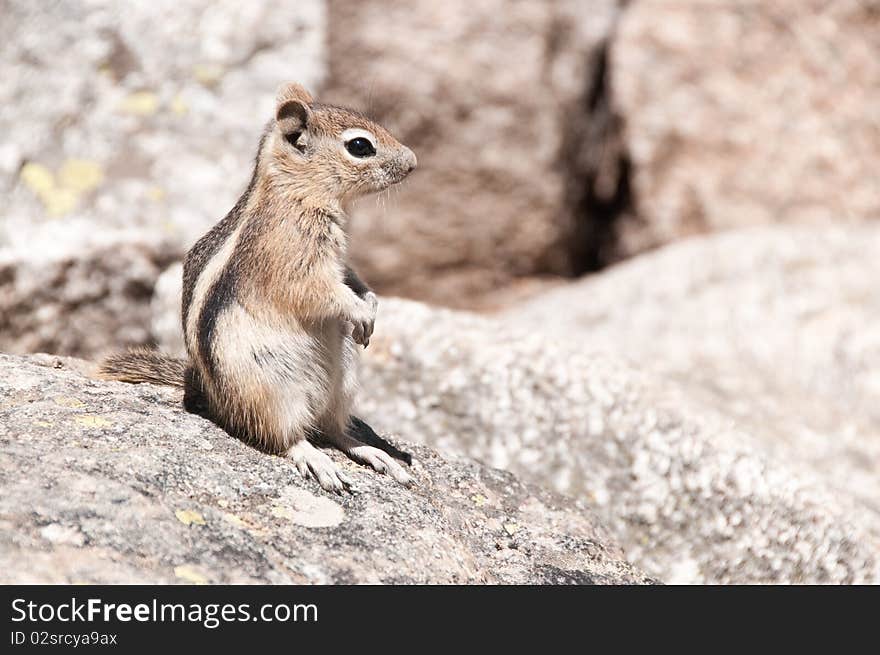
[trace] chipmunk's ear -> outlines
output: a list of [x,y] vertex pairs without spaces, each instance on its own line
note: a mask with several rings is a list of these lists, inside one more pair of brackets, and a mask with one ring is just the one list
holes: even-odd
[[305,88],[296,83],[287,83],[280,87],[277,94],[276,107],[276,121],[281,132],[287,137],[300,134],[307,128],[311,115],[309,105],[313,102],[313,98]]

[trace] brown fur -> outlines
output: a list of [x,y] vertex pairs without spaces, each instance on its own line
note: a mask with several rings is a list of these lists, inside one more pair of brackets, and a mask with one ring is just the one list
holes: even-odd
[[[197,379],[212,416],[230,431],[273,453],[288,453],[302,472],[314,474],[325,488],[340,489],[346,477],[304,440],[320,434],[352,457],[405,482],[410,476],[380,451],[360,443],[348,435],[349,413],[356,386],[354,343],[368,345],[376,310],[375,296],[346,264],[345,203],[358,196],[379,191],[402,180],[416,165],[415,155],[378,125],[354,111],[315,103],[309,93],[298,84],[287,84],[278,93],[275,117],[263,132],[250,184],[228,215],[194,245],[185,258],[182,306],[183,329],[190,362],[171,360],[154,353],[139,352],[107,359],[101,374],[131,382]],[[350,153],[348,144],[359,137],[368,140],[374,152],[365,156]]]
[[115,354],[106,358],[99,367],[98,374],[102,379],[117,380],[132,383],[148,383],[162,385],[183,387],[189,363],[188,359],[174,358],[155,351],[143,349],[134,349],[127,352]]

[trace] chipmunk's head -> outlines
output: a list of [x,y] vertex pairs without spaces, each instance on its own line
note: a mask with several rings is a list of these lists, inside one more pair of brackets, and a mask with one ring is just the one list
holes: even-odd
[[279,88],[274,124],[263,147],[262,158],[269,149],[273,178],[291,190],[312,197],[343,201],[382,190],[401,181],[416,167],[417,161],[413,152],[394,138],[387,130],[358,113],[342,108],[315,103],[309,93],[300,84],[290,83]]

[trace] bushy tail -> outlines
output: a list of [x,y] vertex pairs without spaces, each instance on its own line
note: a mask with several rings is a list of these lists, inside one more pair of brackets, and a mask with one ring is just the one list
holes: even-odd
[[106,358],[99,366],[98,374],[102,379],[115,380],[132,383],[148,383],[171,386],[184,387],[190,362],[186,359],[172,357],[153,350],[140,349],[112,355]]

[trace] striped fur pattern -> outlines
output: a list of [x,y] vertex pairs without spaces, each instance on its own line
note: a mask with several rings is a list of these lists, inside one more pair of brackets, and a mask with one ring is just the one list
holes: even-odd
[[[303,475],[314,475],[323,487],[339,492],[351,482],[308,438],[321,437],[354,458],[405,483],[412,481],[408,473],[385,452],[359,442],[349,434],[350,412],[357,386],[357,344],[368,345],[377,307],[375,296],[346,264],[345,204],[356,197],[381,190],[402,180],[416,165],[415,155],[381,127],[356,112],[316,103],[302,86],[288,83],[279,92],[275,116],[262,135],[250,184],[231,211],[188,252],[183,265],[182,325],[193,377],[201,386],[211,414],[223,427],[266,451],[291,457]],[[182,379],[181,364],[142,352],[138,356],[106,361],[104,371],[131,382]],[[367,138],[376,152],[368,157],[353,156],[347,145],[354,138]],[[151,374],[146,371],[153,364],[162,372]]]

